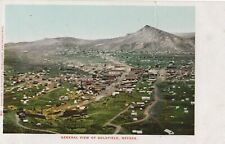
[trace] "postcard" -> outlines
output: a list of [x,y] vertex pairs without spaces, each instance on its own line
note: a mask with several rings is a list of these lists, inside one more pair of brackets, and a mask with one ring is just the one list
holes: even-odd
[[[196,129],[195,117],[196,91],[195,78],[196,50],[195,46],[196,16],[196,7],[193,3],[176,4],[176,2],[168,4],[145,3],[141,4],[99,3],[86,3],[73,2],[69,3],[8,3],[4,4],[3,17],[4,24],[2,28],[2,56],[4,61],[2,65],[3,69],[2,86],[2,134],[7,140],[14,136],[20,144],[29,142],[33,139],[43,138],[43,143],[49,143],[55,141],[62,143],[137,143],[147,143],[146,139],[163,138],[189,137],[194,138]],[[42,141],[34,141],[35,144]]]

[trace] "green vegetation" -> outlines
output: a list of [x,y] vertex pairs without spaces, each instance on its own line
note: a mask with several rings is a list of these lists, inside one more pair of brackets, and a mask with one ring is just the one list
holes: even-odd
[[178,82],[164,81],[166,82],[157,83],[160,92],[160,96],[163,100],[157,103],[150,112],[152,116],[152,118],[146,121],[140,123],[125,125],[123,125],[124,129],[119,133],[124,134],[128,132],[132,133],[131,132],[133,129],[142,130],[144,134],[160,134],[158,135],[167,134],[163,131],[166,129],[169,129],[173,131],[176,135],[190,135],[194,134],[194,104],[192,104],[194,101],[194,82],[192,81],[176,81]]
[[[118,95],[105,97],[96,102],[94,99],[87,99],[88,103],[84,105],[85,101],[80,97],[86,97],[90,98],[88,93],[77,95],[79,84],[75,82],[75,79],[65,82],[57,81],[59,86],[46,90],[46,86],[40,84],[29,85],[25,85],[26,82],[19,82],[12,86],[12,78],[20,73],[45,72],[44,79],[56,77],[64,75],[63,80],[71,73],[79,77],[87,78],[90,74],[78,68],[67,66],[61,63],[55,64],[45,64],[35,65],[19,61],[15,62],[12,58],[8,57],[5,62],[4,101],[4,107],[8,110],[4,114],[4,133],[37,133],[39,132],[25,129],[19,125],[16,119],[16,113],[20,107],[33,114],[37,114],[44,115],[44,118],[31,115],[26,116],[27,122],[20,121],[20,124],[29,128],[44,130],[48,130],[61,133],[82,134],[111,134],[115,132],[115,127],[106,125],[110,120],[112,124],[123,126],[118,134],[132,134],[132,130],[142,130],[144,134],[167,134],[163,131],[168,128],[178,135],[187,134],[187,135],[194,134],[194,86],[193,75],[182,76],[177,73],[168,78],[164,81],[152,81],[140,74],[137,82],[132,84],[136,85],[131,93],[120,92]],[[154,56],[150,54],[136,53],[109,53],[114,57],[128,64],[133,67],[143,67],[146,73],[151,67],[157,70],[166,68],[169,64],[173,64],[175,71],[179,71],[182,66],[187,65],[193,70],[194,68],[194,55],[160,55]],[[72,60],[74,56],[78,59],[90,64],[92,59],[96,63],[103,63],[106,61],[94,53],[68,53],[60,55],[68,55],[67,61]],[[130,123],[136,121],[133,118],[140,120],[146,117],[145,108],[150,105],[155,101],[154,97],[154,83],[159,90],[159,101],[149,110],[150,117],[140,122],[134,123]],[[84,115],[80,114],[68,116],[64,116],[62,113],[69,109],[78,109],[78,104],[87,108]],[[141,110],[139,107],[125,109],[129,106],[136,105],[137,102],[145,102]],[[68,100],[59,100],[61,96],[69,96]],[[150,97],[150,100],[142,100],[142,96]],[[26,104],[21,101],[25,96],[28,101]],[[38,95],[36,94],[44,90],[44,93]],[[80,103],[76,103],[75,100],[79,100]],[[131,113],[137,113],[132,116]]]
[[136,67],[151,68],[156,67],[160,67],[162,68],[166,66],[171,62],[173,62],[175,66],[179,68],[179,67],[188,63],[193,63],[194,57],[194,55],[158,55],[154,55],[143,53],[131,52],[127,53],[129,52],[125,53],[116,53],[111,55],[117,58],[121,61],[124,61],[129,65]]
[[109,127],[103,127],[106,122],[108,121],[121,111],[128,107],[124,105],[127,103],[131,103],[133,101],[140,101],[140,96],[135,93],[128,94],[124,93],[121,94],[117,96],[115,96],[107,97],[95,102],[91,103],[86,107],[88,107],[87,116],[89,117],[79,117],[57,118],[57,120],[49,122],[48,120],[39,119],[37,118],[33,118],[29,119],[31,124],[29,126],[33,127],[34,124],[39,122],[44,124],[45,128],[50,129],[57,129],[58,132],[63,133],[85,133],[108,134],[113,133],[114,129],[115,128]]
[[[37,131],[36,131],[25,129],[19,126],[16,120],[16,113],[15,111],[11,111],[11,112],[4,113],[3,122],[3,132],[6,133],[40,133]],[[41,133],[43,133],[43,132],[39,132]]]
[[[162,106],[162,111],[160,115],[157,116],[159,121],[161,121],[161,124],[165,127],[169,129],[171,129],[177,134],[193,134],[194,132],[194,118],[193,120],[194,114],[194,104],[192,104],[194,101],[194,82],[192,81],[187,81],[189,82],[183,81],[179,81],[181,82],[166,82],[162,84],[160,88],[162,92],[163,97],[167,100],[167,102],[163,108]],[[173,95],[169,95],[169,94],[169,93]]]

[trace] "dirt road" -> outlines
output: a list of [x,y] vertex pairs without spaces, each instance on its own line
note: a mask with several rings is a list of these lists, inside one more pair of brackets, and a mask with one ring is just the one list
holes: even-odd
[[101,98],[111,95],[114,91],[115,93],[116,87],[116,85],[119,85],[125,77],[127,75],[130,73],[131,67],[128,65],[120,62],[116,60],[111,57],[103,57],[112,63],[117,65],[121,65],[121,66],[125,67],[123,74],[119,77],[118,77],[116,81],[109,86],[96,97],[96,101],[100,100]]
[[166,78],[166,73],[165,69],[161,69],[159,72],[159,77],[158,75],[157,80],[154,86],[154,101],[148,105],[145,109],[143,115],[144,113],[144,118],[141,119],[136,121],[125,123],[125,125],[133,124],[143,122],[151,118],[151,116],[150,112],[152,109],[158,102],[163,101],[160,97],[160,92],[156,84],[156,83],[164,81]]
[[116,115],[103,125],[105,126],[103,127],[108,126],[112,126],[116,128],[114,132],[114,134],[115,134],[119,133],[122,127],[120,126],[122,125],[117,125],[112,123],[113,119],[114,120],[122,114],[128,111],[129,107],[129,106],[122,111]]
[[[138,123],[145,121],[151,118],[151,116],[150,112],[153,107],[159,102],[161,101],[159,94],[160,95],[159,89],[155,83],[154,88],[154,101],[148,105],[145,109],[143,115],[144,113],[144,118],[141,119],[136,121],[126,123],[123,125],[126,125]],[[112,121],[114,120],[122,114],[126,112],[129,108],[128,106],[127,108],[122,111],[116,115],[105,124],[104,126],[112,126],[116,128],[114,132],[114,134],[115,134],[119,133],[122,128],[122,126],[120,125],[113,124]],[[167,78],[165,78],[166,74],[165,70],[161,69],[163,70],[160,70],[159,75],[157,79],[157,82],[156,83],[159,81],[163,81]]]
[[149,113],[154,106],[160,101],[160,99],[158,95],[158,89],[155,85],[154,92],[155,90],[154,94],[155,92],[154,101],[148,105],[145,109],[143,115],[144,113],[144,118],[141,119],[136,121],[125,123],[125,125],[134,124],[134,123],[138,123],[148,120],[151,116],[151,114]]
[[19,117],[17,115],[15,116],[16,118],[16,124],[20,127],[24,129],[31,130],[31,131],[35,131],[43,133],[43,132],[46,133],[54,134],[58,134],[58,133],[53,131],[40,129],[36,129],[27,127],[19,123],[20,121]]

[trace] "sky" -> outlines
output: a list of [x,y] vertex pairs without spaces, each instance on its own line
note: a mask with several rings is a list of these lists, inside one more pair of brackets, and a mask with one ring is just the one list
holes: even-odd
[[32,41],[46,38],[61,37],[73,37],[85,39],[98,39],[111,38],[125,35],[136,31],[147,25],[153,26],[165,31],[173,33],[178,33],[195,32],[195,11],[194,7],[172,6],[111,6],[77,5],[7,5],[5,9],[5,42],[13,42]]

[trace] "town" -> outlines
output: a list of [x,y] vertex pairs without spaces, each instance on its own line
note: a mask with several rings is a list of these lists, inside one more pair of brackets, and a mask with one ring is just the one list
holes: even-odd
[[61,66],[56,70],[49,67],[44,67],[37,71],[18,72],[9,68],[5,70],[4,77],[5,77],[4,90],[4,132],[39,133],[58,133],[97,134],[193,134],[194,128],[194,64],[193,56],[174,55],[170,57],[166,56],[162,56],[158,57],[141,54],[131,53],[108,53],[102,58],[107,62],[88,64],[81,64],[79,65],[71,63]]

